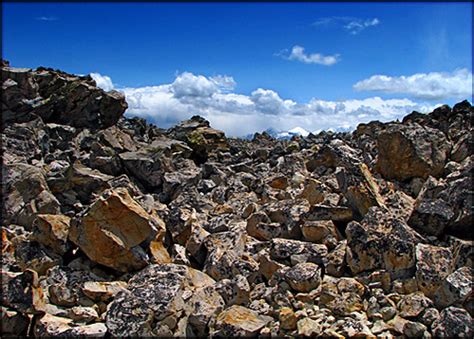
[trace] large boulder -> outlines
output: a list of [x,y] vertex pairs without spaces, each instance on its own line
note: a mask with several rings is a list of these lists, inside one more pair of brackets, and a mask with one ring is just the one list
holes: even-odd
[[386,269],[396,276],[408,274],[415,266],[415,250],[417,244],[424,241],[422,237],[413,230],[402,220],[395,217],[387,210],[383,208],[371,207],[361,223],[353,221],[346,227],[347,245],[346,259],[350,268],[354,274],[377,269]]
[[416,123],[407,125],[395,124],[390,125],[378,135],[378,156],[376,165],[376,169],[381,175],[387,179],[405,180],[416,177],[426,178],[430,175],[438,178],[442,173],[451,147],[449,142],[441,131],[428,127],[423,127]]
[[146,251],[152,241],[161,241],[165,228],[163,221],[156,215],[150,215],[135,201],[131,198],[127,190],[122,187],[115,190],[106,191],[81,217],[72,220],[69,237],[92,260],[96,262],[122,272],[141,269],[149,263],[150,259]]
[[128,106],[122,93],[115,90],[107,92],[97,87],[95,81],[89,76],[77,76],[50,69],[40,68],[35,70],[27,69],[20,69],[6,66],[2,66],[3,89],[2,94],[2,118],[4,123],[23,122],[31,120],[36,116],[40,116],[46,122],[51,122],[79,127],[87,127],[93,129],[110,127],[120,119]]
[[29,230],[37,214],[60,214],[60,204],[56,198],[49,190],[45,177],[45,172],[40,168],[27,164],[19,163],[17,164],[6,165],[2,168],[3,174],[4,196],[2,215],[5,223],[12,223],[22,225]]
[[192,148],[193,152],[192,158],[199,163],[205,162],[211,154],[217,151],[228,151],[229,149],[228,143],[226,138],[224,132],[211,128],[208,121],[199,116],[194,116],[190,119],[182,122],[178,125],[169,130],[170,135],[174,138],[185,142]]
[[179,336],[186,336],[186,329],[187,325],[197,335],[205,335],[207,322],[213,314],[219,312],[223,306],[223,301],[219,294],[213,292],[214,280],[205,274],[183,265],[165,264],[163,265],[151,265],[138,273],[129,281],[127,290],[118,293],[109,307],[106,317],[106,324],[109,331],[113,336],[171,336],[175,334]]

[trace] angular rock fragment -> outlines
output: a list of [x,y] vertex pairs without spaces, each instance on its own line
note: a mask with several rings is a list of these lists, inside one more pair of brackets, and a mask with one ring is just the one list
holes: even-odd
[[72,222],[69,236],[72,241],[78,245],[91,260],[122,272],[143,268],[149,262],[149,257],[145,251],[150,242],[159,236],[159,232],[164,232],[164,224],[159,217],[150,215],[137,203],[132,199],[126,190],[118,189],[104,193],[85,213],[80,219],[76,219]]
[[450,145],[443,132],[429,127],[421,126],[415,123],[407,125],[392,124],[379,134],[377,139],[378,149],[378,155],[376,169],[387,179],[405,180],[415,177],[419,177],[426,178],[430,175],[438,177],[442,174],[450,149]]
[[234,305],[227,309],[226,309],[217,316],[214,330],[212,333],[216,336],[232,337],[241,336],[254,336],[273,319],[271,317],[259,315],[258,313],[242,306]]

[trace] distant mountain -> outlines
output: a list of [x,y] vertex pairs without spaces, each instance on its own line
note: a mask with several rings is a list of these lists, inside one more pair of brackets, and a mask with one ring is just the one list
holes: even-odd
[[[354,129],[350,127],[344,127],[330,128],[326,130],[318,130],[310,132],[303,128],[298,126],[287,131],[279,130],[273,128],[269,128],[260,133],[266,133],[272,137],[276,139],[285,140],[289,140],[294,136],[298,136],[307,137],[311,133],[315,135],[325,131],[326,132],[339,133],[350,132]],[[242,138],[250,140],[253,139],[254,135],[253,133],[247,135]]]
[[[286,131],[278,130],[274,128],[269,128],[262,132],[262,133],[266,133],[272,137],[276,139],[280,139],[287,140],[291,139],[294,136],[301,136],[305,137],[309,135],[311,133],[310,132],[301,127],[296,127]],[[243,137],[245,139],[252,139],[254,136],[254,134],[249,134]]]

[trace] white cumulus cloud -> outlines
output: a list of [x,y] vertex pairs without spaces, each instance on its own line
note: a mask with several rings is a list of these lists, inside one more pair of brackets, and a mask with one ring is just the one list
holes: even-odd
[[326,56],[319,53],[315,53],[309,54],[305,53],[304,47],[298,45],[294,45],[289,55],[284,55],[284,53],[278,54],[285,58],[291,60],[299,61],[308,64],[318,64],[328,66],[332,65],[340,61],[340,57],[339,54],[331,55]]
[[430,100],[459,99],[472,98],[473,93],[472,72],[467,69],[460,69],[450,73],[442,72],[420,73],[407,76],[401,76],[395,77],[384,75],[374,75],[367,79],[362,80],[353,85],[353,88],[358,91],[376,91],[385,93],[409,95],[414,98]]
[[110,77],[108,76],[101,75],[100,73],[90,73],[90,75],[95,81],[98,87],[106,91],[109,91],[115,88]]
[[[187,72],[178,75],[172,83],[134,88],[116,88],[125,94],[128,105],[126,116],[136,116],[144,118],[162,128],[168,128],[194,115],[200,115],[210,121],[213,127],[222,130],[229,136],[242,136],[272,128],[285,131],[302,130],[313,132],[323,130],[345,130],[354,128],[360,123],[374,120],[389,121],[401,118],[412,111],[429,112],[436,106],[432,104],[421,104],[408,99],[384,99],[377,97],[353,100],[329,101],[315,98],[305,102],[299,102],[286,98],[282,98],[277,92],[270,89],[258,88],[248,95],[232,92],[235,82],[230,76],[219,76],[210,77]],[[101,76],[100,80],[107,78],[112,82],[109,77]]]

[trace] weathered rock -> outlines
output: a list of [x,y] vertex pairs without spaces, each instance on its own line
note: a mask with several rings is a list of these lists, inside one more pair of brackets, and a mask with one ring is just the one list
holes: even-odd
[[462,267],[449,275],[442,281],[441,285],[434,295],[434,300],[439,307],[447,307],[453,305],[462,305],[473,292],[472,289],[472,284],[474,273],[472,268],[468,267]]
[[404,318],[416,317],[420,315],[424,310],[432,306],[432,301],[426,297],[423,293],[419,292],[414,293],[403,296],[401,300],[397,306],[400,312],[399,315]]
[[314,179],[307,179],[304,184],[304,188],[300,195],[299,194],[299,198],[303,198],[307,200],[310,204],[311,205],[319,204],[320,203],[324,200],[324,194],[326,190],[322,183]]
[[38,313],[42,312],[45,303],[42,289],[39,285],[37,273],[31,270],[27,270],[21,273],[2,271],[2,305],[12,308],[23,313]]
[[364,286],[352,278],[342,278],[336,279],[326,276],[321,285],[321,292],[319,302],[319,307],[324,307],[330,309],[335,314],[341,316],[348,316],[351,312],[361,311],[363,308],[362,297],[365,291]]
[[91,299],[95,301],[102,301],[107,302],[114,298],[116,294],[117,294],[127,288],[127,283],[120,281],[110,282],[88,281],[83,283],[82,292]]
[[441,199],[432,200],[432,199],[418,199],[415,203],[414,209],[408,221],[408,224],[418,231],[431,235],[439,236],[444,231],[450,220],[455,215],[448,203]]
[[379,186],[366,165],[362,163],[360,164],[349,174],[343,169],[338,168],[336,175],[338,182],[340,188],[354,212],[363,217],[368,211],[370,207],[374,206],[381,207],[385,205],[383,197],[381,196]]
[[440,316],[432,325],[432,330],[433,336],[438,337],[464,337],[468,338],[473,336],[474,332],[472,318],[467,311],[456,307],[448,307],[441,311]]
[[383,175],[386,179],[393,179],[404,180],[416,177],[426,178],[430,175],[438,177],[442,174],[450,149],[450,145],[443,133],[441,131],[428,127],[421,126],[415,123],[410,125],[391,124],[383,131],[378,136],[377,142],[378,146],[378,157],[376,167],[377,171]]
[[66,266],[56,266],[48,270],[46,280],[43,282],[46,287],[48,294],[49,302],[56,305],[70,307],[81,305],[86,306],[92,306],[93,303],[84,292],[82,288],[85,282],[93,282],[104,280],[90,271],[90,267],[86,268],[87,270],[73,268]]
[[322,330],[320,323],[310,318],[307,317],[302,319],[298,320],[297,324],[298,334],[300,336],[309,337],[313,337],[321,334]]
[[254,336],[273,319],[267,316],[262,316],[257,313],[256,312],[241,306],[235,305],[223,311],[217,316],[214,331],[211,333],[215,336],[233,337],[238,336]]
[[201,288],[205,288],[214,284],[214,280],[205,274],[185,266],[172,264],[164,264],[162,265],[150,265],[135,275],[129,282],[127,290],[118,293],[109,307],[106,317],[106,325],[111,334],[115,336],[153,336],[164,331],[172,334],[176,329],[177,324],[182,317],[189,316],[194,312],[197,317],[194,322],[198,329],[202,329],[202,321],[204,313],[208,315],[219,308],[218,294],[205,294],[209,298],[214,298],[211,304],[207,300],[206,305],[197,306],[199,299],[204,300],[204,294],[197,298],[190,310],[186,309],[187,301]]
[[320,221],[308,221],[303,223],[300,227],[305,240],[312,242],[320,243],[324,243],[333,239],[337,241],[340,237],[338,233],[337,229],[332,220],[322,220]]
[[402,275],[413,269],[415,265],[415,250],[417,243],[422,242],[423,238],[411,229],[403,220],[397,219],[389,214],[387,210],[374,207],[369,210],[361,223],[356,222],[352,222],[346,227],[347,245],[346,259],[350,268],[354,274],[368,270],[372,270],[380,268],[385,269],[391,272],[395,275]]
[[133,200],[125,189],[118,189],[104,193],[85,213],[80,219],[74,219],[72,223],[69,236],[72,241],[78,245],[91,260],[123,272],[142,268],[147,264],[149,259],[145,251],[147,245],[164,231],[164,224],[158,216],[152,216]]
[[46,313],[43,317],[36,322],[34,326],[34,336],[65,336],[68,332],[72,330],[72,326],[73,320],[71,319],[56,316]]
[[445,277],[451,273],[452,265],[452,255],[449,249],[440,247],[422,244],[418,244],[416,247],[416,277],[419,290],[423,292],[427,296],[431,298],[434,296],[436,291],[440,286]]
[[293,264],[300,262],[312,262],[318,264],[325,264],[327,253],[327,247],[323,245],[294,240],[284,239],[272,239],[270,247],[270,254],[272,259],[281,260],[289,260]]
[[[89,76],[83,77],[75,76],[51,69],[39,68],[34,71],[27,69],[21,69],[9,67],[2,67],[2,79],[9,81],[6,92],[2,97],[2,102],[6,107],[6,113],[2,120],[7,123],[31,120],[33,115],[40,115],[45,121],[71,125],[77,127],[104,128],[115,124],[127,108],[124,95],[116,91],[106,92],[96,87],[95,81]],[[21,114],[15,114],[18,110]]]
[[20,312],[12,310],[2,306],[1,309],[1,331],[2,335],[9,336],[15,335],[16,336],[26,336],[30,320],[27,316],[24,315]]
[[300,292],[309,292],[314,289],[318,287],[321,281],[321,271],[318,265],[309,262],[307,263],[301,263],[296,265],[288,270],[285,274],[285,279],[294,290]]
[[280,309],[279,314],[280,327],[285,330],[292,330],[296,329],[297,325],[297,320],[296,316],[294,312],[291,308],[287,307],[284,307]]
[[5,222],[22,225],[29,229],[37,214],[60,214],[60,205],[57,199],[50,192],[44,176],[45,173],[39,168],[25,164],[15,164],[13,165],[5,165],[3,169],[5,172],[3,178],[5,185],[5,197],[2,214]]
[[42,244],[50,248],[55,252],[61,255],[65,254],[69,248],[69,244],[67,242],[68,238],[70,218],[66,216],[62,215],[40,214],[36,218],[33,224],[32,234],[33,234],[32,238]]
[[309,212],[306,213],[303,217],[304,219],[309,221],[328,220],[346,222],[353,220],[353,212],[351,208],[340,206],[335,206],[321,205],[317,204],[312,206]]

